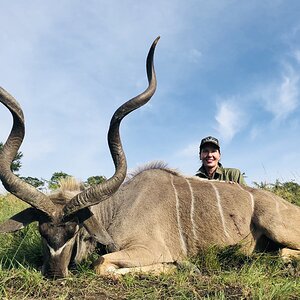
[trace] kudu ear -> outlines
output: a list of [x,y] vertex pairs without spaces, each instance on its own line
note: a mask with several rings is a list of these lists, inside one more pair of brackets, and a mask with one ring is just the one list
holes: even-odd
[[103,245],[108,246],[110,250],[114,250],[118,248],[117,247],[114,242],[112,238],[103,226],[96,218],[90,210],[88,207],[77,212],[76,214],[79,219],[80,223],[82,223],[84,227],[87,231],[91,237],[92,237],[99,243]]
[[28,208],[13,216],[9,219],[1,224],[0,225],[0,233],[4,233],[13,232],[17,231],[25,227],[31,223],[38,220],[39,216],[37,210],[33,208]]

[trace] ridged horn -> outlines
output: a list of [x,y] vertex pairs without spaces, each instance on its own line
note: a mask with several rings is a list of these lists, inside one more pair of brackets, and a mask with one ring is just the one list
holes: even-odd
[[120,123],[125,116],[131,112],[147,103],[155,92],[157,83],[155,73],[153,61],[154,51],[159,39],[158,36],[153,43],[149,51],[146,62],[146,66],[148,81],[149,85],[145,91],[139,95],[131,99],[118,108],[111,119],[110,126],[108,133],[108,142],[110,150],[115,167],[115,172],[113,176],[105,182],[96,186],[90,188],[77,195],[68,202],[64,208],[65,215],[71,214],[79,210],[99,203],[107,199],[115,193],[123,182],[126,176],[127,168],[126,158],[122,146],[119,130]]
[[42,211],[50,217],[54,215],[56,211],[55,207],[49,198],[41,192],[15,175],[11,170],[11,164],[17,153],[25,136],[24,116],[21,108],[18,102],[6,91],[0,87],[0,102],[8,108],[13,117],[13,125],[10,134],[1,151],[0,152],[0,178],[6,190],[25,202],[37,209]]

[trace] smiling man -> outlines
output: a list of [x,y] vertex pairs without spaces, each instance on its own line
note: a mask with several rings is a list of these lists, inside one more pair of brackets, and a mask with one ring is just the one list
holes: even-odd
[[200,145],[200,160],[202,161],[202,165],[198,171],[197,170],[196,176],[203,178],[209,179],[220,180],[237,183],[241,184],[246,185],[245,181],[242,174],[239,169],[231,168],[223,168],[222,164],[219,162],[221,157],[219,141],[215,138],[211,136],[202,139]]

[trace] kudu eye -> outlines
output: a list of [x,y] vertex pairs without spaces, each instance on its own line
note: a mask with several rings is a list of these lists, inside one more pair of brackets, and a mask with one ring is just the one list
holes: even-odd
[[49,232],[49,224],[45,223],[40,223],[39,225],[39,229],[41,236],[45,238],[46,237],[48,232]]
[[65,234],[67,238],[68,239],[72,238],[75,234],[77,229],[77,226],[78,224],[74,222],[70,223],[65,224],[64,228],[65,232]]

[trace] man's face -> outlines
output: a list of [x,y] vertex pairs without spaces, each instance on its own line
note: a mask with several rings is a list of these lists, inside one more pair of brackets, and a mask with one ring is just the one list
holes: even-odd
[[201,159],[204,166],[205,167],[211,169],[216,168],[220,159],[221,156],[218,148],[216,145],[207,143],[209,144],[205,144],[201,151],[200,155],[200,159]]

